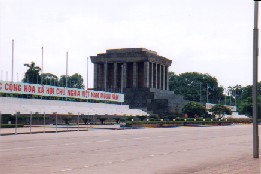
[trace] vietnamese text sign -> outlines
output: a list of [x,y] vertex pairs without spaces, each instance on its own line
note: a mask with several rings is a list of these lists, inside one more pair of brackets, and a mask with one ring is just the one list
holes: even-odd
[[61,97],[65,97],[83,99],[87,99],[104,100],[118,102],[124,102],[124,94],[106,92],[102,91],[86,90],[82,89],[72,88],[59,87],[47,85],[31,84],[18,82],[14,82],[0,81],[0,92],[2,93],[23,94],[28,94],[44,96]]

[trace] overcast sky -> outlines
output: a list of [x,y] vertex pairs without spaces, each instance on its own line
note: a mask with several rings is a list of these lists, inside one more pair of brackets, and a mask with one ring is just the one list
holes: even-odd
[[[178,74],[186,72],[193,72],[208,73],[218,79],[220,85],[227,87],[239,84],[244,86],[252,84],[252,57],[254,2],[250,0],[221,0],[217,1],[203,0],[0,0],[0,69],[2,73],[2,79],[6,81],[6,71],[8,71],[8,80],[11,80],[11,51],[12,39],[15,39],[15,62],[14,79],[21,80],[27,68],[22,65],[33,61],[41,67],[41,47],[44,46],[44,72],[49,72],[59,76],[66,73],[66,51],[69,51],[69,75],[80,73],[86,79],[86,58],[104,52],[108,49],[119,48],[145,48],[155,51],[160,55],[173,60],[170,70]],[[89,61],[89,87],[93,87],[93,65]]]

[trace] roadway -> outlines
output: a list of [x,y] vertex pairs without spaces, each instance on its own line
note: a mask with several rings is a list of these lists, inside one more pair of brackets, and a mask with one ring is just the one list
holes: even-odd
[[65,174],[131,174],[184,174],[188,173],[201,174],[219,174],[223,173],[236,174],[241,173],[260,174],[260,159],[252,159],[252,125],[238,125],[236,126],[196,127],[164,128],[136,129],[128,130],[101,130],[72,132],[32,134],[4,136],[0,136],[0,167],[1,173],[10,174],[46,174],[50,173]]

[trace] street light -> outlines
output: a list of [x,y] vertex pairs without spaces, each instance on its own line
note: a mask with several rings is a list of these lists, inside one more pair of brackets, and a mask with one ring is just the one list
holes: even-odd
[[259,145],[258,126],[258,119],[257,115],[258,110],[257,105],[257,90],[258,72],[258,9],[259,3],[260,2],[256,1],[254,3],[254,21],[253,40],[253,90],[252,94],[253,102],[253,158],[259,158]]

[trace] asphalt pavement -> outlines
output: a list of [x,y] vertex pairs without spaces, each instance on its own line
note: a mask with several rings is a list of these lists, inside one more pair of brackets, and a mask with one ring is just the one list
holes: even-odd
[[176,174],[219,174],[223,173],[234,174],[261,174],[261,163],[260,159],[252,159],[252,125],[234,125],[232,126],[196,127],[162,128],[132,129],[124,130],[104,130],[96,129],[92,131],[80,131],[57,133],[27,134],[4,136],[0,136],[0,167],[1,173],[8,174],[46,174],[50,173],[71,174]]

